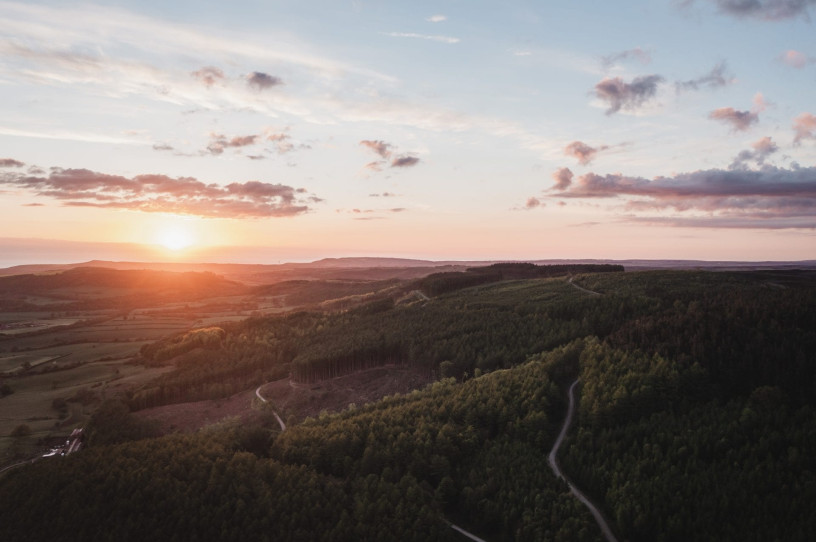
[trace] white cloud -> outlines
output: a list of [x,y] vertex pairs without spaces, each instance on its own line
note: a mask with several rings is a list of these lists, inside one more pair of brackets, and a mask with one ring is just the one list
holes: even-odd
[[443,22],[447,20],[447,16],[440,14],[436,14],[426,18],[426,21],[433,23],[438,23]]

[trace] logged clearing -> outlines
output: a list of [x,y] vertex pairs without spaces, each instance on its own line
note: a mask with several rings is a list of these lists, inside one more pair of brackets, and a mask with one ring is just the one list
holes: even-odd
[[[284,420],[300,421],[310,416],[317,417],[322,411],[337,412],[347,409],[350,404],[362,405],[396,393],[403,394],[424,387],[430,380],[409,369],[390,367],[381,367],[333,379],[309,386],[292,384],[288,379],[267,383],[261,387],[261,393]],[[201,401],[167,405],[138,411],[135,415],[142,418],[157,421],[163,433],[195,431],[213,424],[234,420],[244,423],[261,417],[263,408],[255,396],[255,389],[250,389],[225,399]]]

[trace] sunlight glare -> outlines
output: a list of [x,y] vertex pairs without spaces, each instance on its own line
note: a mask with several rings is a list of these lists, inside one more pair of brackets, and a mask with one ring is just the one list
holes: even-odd
[[163,246],[164,246],[170,250],[175,251],[181,250],[190,246],[191,242],[188,235],[184,232],[178,231],[169,231],[164,234],[162,241]]

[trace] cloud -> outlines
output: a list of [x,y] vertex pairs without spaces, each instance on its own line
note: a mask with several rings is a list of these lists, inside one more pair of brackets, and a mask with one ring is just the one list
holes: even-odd
[[384,192],[382,193],[375,193],[369,194],[369,197],[395,197],[398,195],[393,193],[388,192]]
[[224,80],[225,76],[222,70],[216,67],[208,66],[192,72],[192,76],[204,84],[208,88]]
[[392,160],[390,167],[410,167],[414,166],[420,162],[420,158],[414,156],[406,155],[402,155],[404,156],[397,157]]
[[168,144],[164,143],[158,143],[152,145],[152,149],[159,151],[175,151],[174,147]]
[[258,90],[264,90],[275,86],[282,85],[283,81],[278,77],[261,72],[256,71],[246,76],[247,83],[249,86]]
[[[588,173],[580,177],[566,189],[551,197],[566,198],[622,198],[626,200],[626,207],[633,211],[673,209],[678,212],[696,214],[689,219],[701,220],[707,217],[718,220],[735,219],[743,221],[744,227],[761,228],[778,226],[780,220],[797,223],[796,227],[816,229],[816,167],[786,169],[769,166],[756,170],[725,170],[719,169],[703,170],[652,179],[616,174],[599,175]],[[755,149],[769,149],[774,145],[763,139],[756,143]],[[708,225],[716,228],[716,220]]]
[[25,166],[25,163],[19,161],[14,159],[8,158],[0,159],[0,167],[21,167]]
[[605,70],[613,66],[617,62],[622,60],[635,59],[643,64],[649,64],[651,61],[651,56],[649,52],[639,47],[615,53],[605,56],[601,58],[601,63]]
[[538,198],[534,197],[529,197],[525,205],[525,208],[529,210],[530,209],[538,208],[538,207],[542,206],[542,203]]
[[635,110],[656,95],[658,84],[664,81],[664,77],[657,75],[648,75],[634,78],[631,83],[626,83],[620,77],[606,78],[595,85],[595,93],[598,98],[608,103],[609,107],[606,112],[607,116],[622,110]]
[[290,186],[253,181],[242,183],[233,182],[225,186],[214,184],[206,184],[192,177],[172,177],[156,174],[139,175],[131,178],[100,173],[85,169],[72,169],[52,168],[47,176],[37,176],[15,173],[0,174],[0,184],[30,191],[37,196],[55,199],[68,206],[102,208],[190,215],[208,218],[254,218],[295,216],[310,211],[308,203],[322,201],[315,196],[308,195],[304,189],[296,189]]
[[788,50],[778,57],[780,61],[789,66],[799,69],[804,68],[807,64],[816,62],[816,61],[803,53],[795,50]]
[[433,23],[438,23],[443,22],[447,20],[447,16],[440,14],[436,14],[426,18],[426,21]]
[[722,121],[731,124],[733,130],[738,131],[745,131],[753,124],[757,123],[759,119],[758,114],[750,111],[739,111],[729,107],[719,108],[709,113],[709,119]]
[[794,145],[799,145],[803,139],[816,139],[816,116],[808,112],[804,112],[795,118],[793,124],[793,128],[796,134],[794,140]]
[[576,158],[581,165],[587,165],[592,161],[597,153],[609,149],[609,146],[603,145],[596,148],[590,146],[580,141],[573,141],[564,148],[564,154]]
[[[388,164],[388,159],[394,156],[395,147],[391,144],[381,140],[360,140],[359,145],[367,148],[383,159],[368,163],[364,167],[373,171],[381,171],[386,164]],[[420,162],[420,158],[407,154],[393,157],[388,167],[410,167],[414,166]]]
[[386,159],[390,157],[392,153],[391,151],[392,145],[381,140],[361,140],[358,144],[368,148],[383,158]]
[[729,167],[729,169],[746,169],[749,162],[754,162],[759,166],[763,165],[766,158],[780,149],[773,141],[771,137],[766,136],[755,142],[751,146],[753,150],[745,150],[740,152]]
[[[768,21],[791,19],[801,17],[808,21],[810,7],[816,4],[816,0],[708,0],[717,6],[721,12],[739,18],[749,18]],[[686,3],[691,4],[693,0]]]
[[416,33],[396,32],[388,32],[383,34],[391,37],[410,38],[420,39],[452,44],[460,43],[460,38],[451,37],[442,35],[429,35]]
[[702,87],[712,89],[726,86],[733,83],[734,79],[726,74],[726,62],[720,62],[707,74],[692,80],[675,83],[677,90],[698,90]]
[[765,110],[769,104],[760,92],[754,96],[754,106],[751,111],[740,111],[730,107],[719,108],[709,113],[709,119],[722,121],[731,125],[734,131],[746,131],[753,124],[759,123],[759,113]]
[[239,148],[254,145],[260,136],[257,135],[236,136],[229,138],[222,134],[210,133],[211,142],[207,147],[207,152],[213,155],[221,155],[226,148]]
[[565,190],[571,186],[574,176],[573,172],[569,169],[565,167],[561,167],[552,174],[553,181],[554,179],[556,183],[552,189],[561,191]]

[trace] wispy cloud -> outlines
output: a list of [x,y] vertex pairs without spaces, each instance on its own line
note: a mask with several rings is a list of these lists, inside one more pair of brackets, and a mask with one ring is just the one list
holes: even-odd
[[649,64],[651,61],[651,54],[647,51],[639,47],[606,55],[601,58],[601,63],[604,69],[608,69],[620,61],[634,59],[638,61],[642,64]]
[[708,73],[695,79],[675,83],[677,90],[698,90],[702,88],[712,89],[726,86],[733,83],[735,79],[726,73],[727,67],[725,62],[720,62]]
[[28,175],[19,173],[0,173],[0,184],[29,191],[39,197],[55,199],[68,206],[101,208],[191,215],[209,218],[253,218],[294,216],[310,211],[309,203],[320,202],[320,198],[308,194],[305,189],[296,189],[290,186],[253,181],[225,185],[206,184],[192,177],[172,177],[156,174],[139,175],[131,178],[100,173],[85,169],[72,169],[52,168],[47,176]]
[[440,14],[436,14],[426,18],[426,21],[433,23],[438,23],[443,22],[447,20],[447,16]]
[[655,74],[635,78],[629,83],[625,82],[622,78],[618,77],[611,78],[607,77],[595,85],[595,93],[598,98],[608,104],[607,116],[622,110],[636,110],[656,95],[659,84],[665,81],[663,77]]
[[459,38],[441,35],[431,35],[409,32],[385,32],[381,34],[392,37],[421,39],[451,44],[455,44],[460,42]]
[[[120,45],[151,52],[159,56],[176,55],[180,51],[191,51],[203,57],[228,59],[238,57],[265,63],[279,62],[335,77],[347,73],[389,81],[395,80],[391,76],[323,56],[314,55],[292,46],[284,34],[278,42],[270,35],[243,36],[239,39],[224,36],[189,25],[183,25],[137,14],[120,8],[97,5],[83,5],[49,6],[8,2],[3,4],[0,19],[6,29],[14,29],[14,36],[28,42],[63,44]],[[61,21],[58,26],[52,21]]]
[[211,140],[207,147],[207,152],[214,155],[219,155],[223,153],[226,148],[238,148],[250,146],[255,144],[259,137],[258,135],[235,136],[230,138],[222,134],[213,133],[209,135]]
[[[709,3],[713,3],[722,13],[739,18],[747,18],[759,20],[772,21],[802,17],[803,19],[810,20],[810,8],[816,4],[816,0],[708,0]],[[685,0],[684,4],[692,4],[694,0]]]

